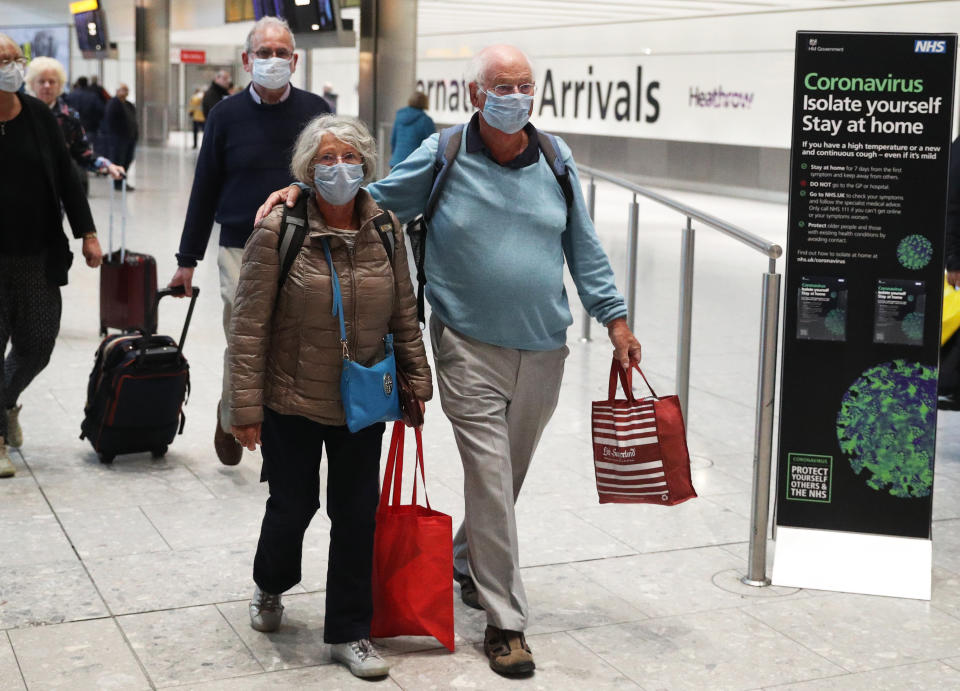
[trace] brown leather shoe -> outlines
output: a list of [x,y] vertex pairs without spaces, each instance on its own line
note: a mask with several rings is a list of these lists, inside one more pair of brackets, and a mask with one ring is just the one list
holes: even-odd
[[484,643],[484,650],[488,658],[491,669],[500,674],[509,675],[519,675],[532,673],[535,669],[535,665],[531,651],[522,632],[500,629],[489,624],[485,630]]
[[479,597],[475,582],[469,575],[461,574],[454,567],[453,577],[456,582],[460,585],[461,599],[464,604],[474,609],[483,609],[479,602]]
[[220,422],[220,404],[218,401],[217,412],[217,417],[214,440],[215,449],[218,457],[221,463],[228,466],[235,466],[240,462],[243,452],[243,448],[231,433],[223,431]]

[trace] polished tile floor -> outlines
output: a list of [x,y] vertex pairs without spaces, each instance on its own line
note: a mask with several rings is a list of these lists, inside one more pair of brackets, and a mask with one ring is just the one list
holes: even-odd
[[[595,325],[593,342],[580,342],[580,314],[570,332],[570,348],[559,408],[543,440],[518,506],[522,564],[533,616],[528,633],[539,668],[529,680],[504,680],[488,669],[480,647],[484,616],[456,602],[457,652],[450,654],[428,638],[383,640],[393,671],[379,687],[413,689],[606,689],[931,689],[960,688],[960,437],[957,412],[942,414],[936,491],[934,594],[931,602],[743,585],[748,540],[761,282],[766,258],[706,229],[697,235],[689,437],[699,498],[677,507],[599,505],[595,494],[588,423],[589,401],[604,397],[610,348]],[[321,510],[306,537],[303,582],[287,595],[285,623],[276,634],[258,634],[249,627],[245,604],[252,588],[250,571],[266,490],[258,481],[260,455],[247,452],[240,467],[225,468],[216,461],[211,443],[223,343],[214,253],[197,272],[202,293],[186,347],[194,381],[185,430],[162,461],[135,454],[105,467],[78,436],[88,371],[97,345],[97,274],[76,261],[64,299],[64,321],[53,361],[22,398],[26,444],[13,454],[19,473],[0,483],[0,689],[144,689],[180,686],[194,689],[373,688],[332,663],[322,637],[328,521]],[[681,218],[642,201],[636,326],[653,385],[666,393],[673,389]],[[127,230],[130,247],[156,255],[162,283],[170,278],[195,161],[190,150],[140,150]],[[462,515],[462,474],[449,427],[436,403],[429,405],[425,430],[426,461],[432,504],[459,520]],[[783,244],[787,209],[782,205],[676,193],[679,199]],[[625,274],[627,194],[603,185],[598,194],[598,226],[621,281]],[[91,202],[106,243],[110,185],[95,179]],[[161,331],[177,335],[186,305],[172,301],[161,309]]]

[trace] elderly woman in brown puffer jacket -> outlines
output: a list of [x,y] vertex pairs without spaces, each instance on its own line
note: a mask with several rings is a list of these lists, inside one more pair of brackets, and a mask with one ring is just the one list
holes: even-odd
[[331,522],[324,641],[333,645],[332,655],[359,676],[381,676],[389,669],[369,640],[372,611],[371,572],[383,422],[351,434],[346,426],[339,388],[342,358],[338,318],[332,314],[332,282],[322,242],[325,237],[340,281],[349,350],[354,359],[367,367],[384,358],[384,336],[392,332],[397,362],[422,402],[432,397],[432,380],[421,337],[401,226],[391,212],[395,251],[392,259],[372,220],[384,213],[360,185],[374,170],[375,143],[363,124],[354,118],[326,115],[311,121],[298,138],[290,167],[296,178],[316,189],[308,204],[308,231],[302,248],[278,291],[281,268],[278,246],[282,206],[263,219],[246,244],[232,318],[230,352],[233,434],[251,451],[262,440],[264,471],[270,492],[254,564],[255,591],[250,606],[251,625],[258,631],[276,631],[282,620],[281,594],[301,581],[302,536],[319,506],[319,469],[322,445],[328,454],[327,512]]

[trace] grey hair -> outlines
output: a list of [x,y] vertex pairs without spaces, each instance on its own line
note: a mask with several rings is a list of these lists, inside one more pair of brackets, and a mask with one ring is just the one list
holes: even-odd
[[312,186],[314,181],[313,170],[314,166],[313,161],[324,134],[330,134],[340,141],[351,146],[359,152],[363,159],[364,182],[372,181],[376,167],[376,142],[362,121],[352,116],[325,114],[312,119],[302,130],[295,143],[290,168],[292,175],[299,181]]
[[25,81],[30,89],[34,91],[33,84],[40,75],[47,71],[54,71],[60,84],[60,91],[62,94],[63,88],[67,81],[67,76],[63,65],[57,60],[51,57],[41,56],[37,56],[28,64]]
[[[489,86],[486,81],[493,52],[489,47],[485,47],[473,56],[466,79],[467,82],[475,82],[478,86],[483,87]],[[535,77],[535,67],[533,62],[526,52],[514,46],[513,47],[521,53],[530,67],[531,73]]]
[[289,25],[284,19],[277,17],[268,15],[255,22],[247,36],[245,43],[245,52],[250,55],[253,51],[253,43],[257,33],[269,27],[277,28],[287,32],[290,37],[293,50],[296,49],[295,37]]

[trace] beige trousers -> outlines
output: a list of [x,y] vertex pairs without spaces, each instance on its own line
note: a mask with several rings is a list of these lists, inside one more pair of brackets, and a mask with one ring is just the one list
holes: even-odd
[[479,600],[486,612],[488,623],[503,629],[524,631],[528,621],[528,607],[520,571],[515,504],[541,434],[557,405],[567,346],[551,351],[526,351],[495,346],[474,340],[445,326],[435,315],[430,318],[430,332],[442,409],[452,424],[464,471],[465,518],[454,539],[454,568],[461,573],[469,573],[477,585]]
[[223,302],[223,327],[228,346],[224,349],[224,359],[220,413],[220,426],[226,432],[231,432],[231,420],[230,411],[232,397],[230,391],[229,359],[230,326],[233,305],[238,284],[243,253],[243,248],[229,248],[220,246],[218,252],[218,260],[221,298]]

